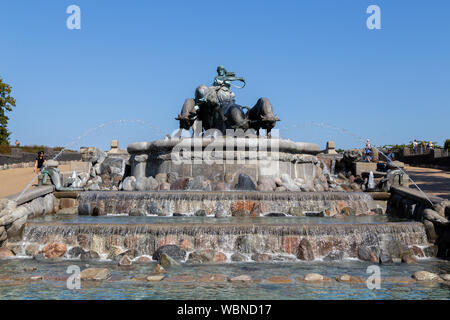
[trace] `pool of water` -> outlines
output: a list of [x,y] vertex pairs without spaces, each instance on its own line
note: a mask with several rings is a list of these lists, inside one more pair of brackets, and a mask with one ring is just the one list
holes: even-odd
[[[339,263],[329,262],[243,263],[216,265],[184,265],[168,270],[167,278],[178,275],[191,275],[195,280],[190,282],[169,282],[164,280],[156,284],[132,278],[151,274],[155,264],[137,265],[124,269],[111,262],[101,262],[89,263],[78,261],[39,261],[31,259],[9,259],[0,261],[0,295],[0,299],[166,299],[183,299],[187,300],[208,299],[353,299],[450,299],[450,286],[445,284],[406,283],[389,279],[395,278],[410,279],[414,272],[422,270],[438,273],[450,273],[450,262],[434,259],[421,260],[415,265],[395,264],[381,265],[381,278],[387,281],[381,283],[381,288],[374,290],[368,289],[365,283],[359,284],[345,284],[334,281],[323,284],[307,284],[295,281],[296,278],[314,272],[333,278],[341,274],[349,274],[368,279],[367,267],[371,264],[366,262],[347,260]],[[111,272],[112,276],[110,280],[99,282],[82,282],[80,290],[67,289],[66,278],[70,275],[66,273],[68,265],[76,265],[83,269],[87,267],[107,267]],[[234,284],[229,282],[217,283],[200,283],[197,278],[208,274],[222,274],[230,277],[245,274],[262,281],[246,284]],[[4,279],[5,274],[14,277],[37,275],[43,276],[45,280],[29,282]],[[286,284],[271,284],[266,279],[272,276],[288,276],[293,282]],[[24,267],[37,267],[36,271],[28,272],[24,271]]]
[[28,220],[31,222],[62,222],[65,224],[145,224],[172,223],[213,224],[289,224],[293,225],[298,224],[365,224],[370,223],[377,224],[389,222],[400,222],[409,221],[406,219],[401,219],[385,215],[363,216],[351,216],[337,219],[326,217],[299,217],[295,216],[277,217],[226,217],[222,218],[189,216],[162,216],[135,216],[121,215],[99,216],[79,216],[50,215]]

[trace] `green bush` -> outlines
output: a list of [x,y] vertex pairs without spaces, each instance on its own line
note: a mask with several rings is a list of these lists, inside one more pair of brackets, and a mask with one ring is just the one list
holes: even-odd
[[449,148],[450,150],[450,139],[446,139],[448,140],[445,140],[444,145],[444,149],[448,150]]

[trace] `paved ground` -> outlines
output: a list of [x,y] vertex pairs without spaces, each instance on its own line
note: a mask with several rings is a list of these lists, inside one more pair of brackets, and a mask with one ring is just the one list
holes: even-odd
[[[35,175],[33,172],[33,168],[17,168],[19,169],[0,170],[0,198],[21,192],[24,188],[28,185]],[[69,165],[63,165],[58,167],[62,173],[64,171],[69,171]],[[33,184],[37,184],[37,177],[33,183]]]
[[406,166],[405,169],[408,174],[424,192],[450,200],[450,172],[436,169]]

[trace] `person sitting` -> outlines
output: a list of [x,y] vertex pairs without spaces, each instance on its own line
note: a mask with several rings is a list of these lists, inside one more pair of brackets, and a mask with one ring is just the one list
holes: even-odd
[[368,139],[367,139],[366,144],[364,150],[364,157],[363,157],[366,162],[371,162],[372,160],[372,149],[370,144],[370,140]]

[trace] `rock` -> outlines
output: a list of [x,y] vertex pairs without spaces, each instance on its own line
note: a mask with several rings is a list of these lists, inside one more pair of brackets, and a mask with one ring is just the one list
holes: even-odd
[[349,162],[357,162],[362,160],[362,151],[359,149],[351,149],[344,151],[344,161]]
[[16,255],[10,250],[6,248],[2,247],[0,247],[0,258],[7,257],[12,257]]
[[254,253],[251,257],[252,260],[258,262],[271,261],[273,260],[272,256],[268,254],[258,253]]
[[434,224],[443,225],[445,225],[444,226],[449,224],[449,221],[445,218],[441,216],[435,211],[431,209],[426,209],[423,211],[423,215],[424,219],[428,220],[434,223]]
[[246,275],[241,275],[236,277],[231,278],[230,277],[228,281],[233,283],[246,282],[251,282],[252,280],[252,278],[250,276]]
[[110,279],[111,275],[108,269],[104,268],[87,268],[80,273],[80,276],[81,280],[89,280],[98,281]]
[[171,184],[172,184],[177,180],[178,180],[179,177],[177,172],[170,172],[168,173],[167,174],[167,182]]
[[401,168],[404,168],[404,163],[396,160],[392,161],[391,161],[387,163],[387,168],[389,169],[393,169],[393,170]]
[[132,264],[132,262],[130,258],[126,255],[124,255],[120,260],[118,264],[120,266],[131,266]]
[[353,208],[349,207],[344,207],[341,211],[340,213],[345,216],[355,216],[356,214],[355,210]]
[[135,261],[136,264],[146,264],[152,261],[150,257],[145,256],[142,256],[138,257]]
[[160,183],[154,178],[150,176],[150,177],[147,178],[146,185],[146,190],[150,190],[150,191],[154,190],[158,190],[159,188]]
[[350,275],[344,274],[346,275],[340,275],[336,277],[336,281],[340,282],[349,283],[364,283],[364,281],[362,278]]
[[287,191],[287,188],[283,186],[279,186],[281,187],[276,187],[275,190],[275,192],[283,192]]
[[158,182],[160,184],[167,183],[168,181],[168,177],[167,173],[158,173],[155,177],[155,178]]
[[284,186],[287,190],[292,191],[299,191],[300,189],[301,188],[297,185],[295,183],[288,174],[282,174],[281,177],[282,186]]
[[258,178],[258,185],[263,185],[267,186],[270,190],[271,191],[275,188],[277,187],[276,181],[275,177],[271,176],[264,176],[260,175]]
[[151,215],[156,215],[160,216],[164,215],[163,211],[161,207],[158,203],[154,202],[151,202],[148,207],[148,213]]
[[263,216],[270,217],[283,217],[287,216],[283,213],[279,212],[274,212],[266,214]]
[[437,274],[425,271],[419,271],[414,273],[413,278],[417,280],[418,281],[439,281],[440,279],[440,278]]
[[42,250],[42,252],[46,258],[51,258],[60,257],[64,255],[67,250],[67,248],[65,244],[59,243],[54,242],[45,246]]
[[287,284],[292,282],[293,281],[289,278],[285,276],[273,276],[266,279],[266,281],[270,283],[279,284]]
[[105,159],[101,164],[100,167],[100,174],[109,174],[107,175],[113,174],[121,176],[123,176],[125,172],[125,168],[126,164],[124,159],[117,157],[108,156]]
[[157,282],[161,281],[166,277],[163,275],[151,275],[146,278],[148,282],[149,281],[152,282]]
[[84,250],[81,247],[77,246],[72,248],[68,251],[69,256],[73,258],[79,257],[83,252],[84,254]]
[[416,260],[412,254],[407,254],[402,256],[402,262],[403,262],[407,264],[412,264],[416,263]]
[[298,278],[299,281],[306,282],[316,282],[331,281],[331,279],[320,274],[316,273],[310,273],[302,277]]
[[142,208],[134,208],[130,210],[129,216],[146,216],[146,210]]
[[64,208],[57,211],[57,214],[60,215],[74,215],[78,214],[78,208],[76,207],[72,207],[70,208]]
[[304,216],[303,210],[299,207],[290,207],[288,213],[292,216]]
[[122,247],[116,246],[111,246],[110,250],[109,248],[108,259],[115,260],[119,259],[129,251],[121,248]]
[[231,261],[236,262],[240,262],[245,261],[247,260],[245,256],[239,253],[233,253],[231,257]]
[[200,175],[196,176],[193,179],[189,181],[187,186],[186,189],[189,190],[205,190],[207,187],[207,181],[204,176]]
[[226,217],[228,214],[223,205],[221,202],[217,202],[214,209],[214,216],[217,218]]
[[169,183],[165,182],[163,183],[159,186],[159,190],[170,190],[171,186]]
[[323,192],[325,191],[324,187],[320,184],[315,184],[314,187],[317,192]]
[[270,185],[263,183],[265,184],[258,184],[256,188],[257,191],[264,192],[269,192],[273,191],[273,189]]
[[246,174],[244,173],[240,173],[238,178],[238,182],[235,187],[236,190],[256,190],[256,186],[252,179]]
[[202,209],[198,210],[194,213],[194,216],[207,216],[206,211]]
[[318,211],[320,212],[304,212],[304,215],[310,217],[324,217],[325,215],[323,211]]
[[160,263],[163,268],[167,269],[173,266],[179,266],[180,264],[174,259],[165,253],[161,253],[160,256],[160,260],[159,258]]
[[186,255],[186,251],[182,249],[179,246],[170,244],[169,245],[165,245],[158,248],[155,252],[152,257],[154,261],[160,261],[160,257],[162,253],[164,253],[168,255],[172,258],[178,261],[182,261],[185,259]]
[[39,254],[39,245],[37,244],[30,244],[26,246],[25,250],[25,254],[28,256],[34,257]]
[[190,178],[182,178],[178,179],[174,182],[171,185],[170,191],[171,190],[186,190],[187,187],[190,180]]
[[440,277],[445,281],[450,281],[450,274],[441,274]]
[[238,200],[231,204],[231,208],[230,206],[232,216],[240,217],[244,217],[249,216],[251,212],[255,206],[255,202],[253,201]]
[[427,257],[436,257],[438,252],[438,247],[434,245],[433,245],[431,246],[430,246],[423,248],[424,255]]
[[136,187],[136,178],[133,176],[129,176],[124,179],[122,184],[123,188],[123,190],[128,191],[134,191]]
[[181,275],[177,276],[171,276],[171,277],[166,279],[167,282],[194,282],[195,280],[196,279],[192,276],[190,275]]
[[314,260],[314,254],[312,250],[312,246],[310,242],[305,238],[303,238],[300,242],[297,248],[296,253],[297,258],[301,260],[306,260],[310,261]]
[[198,282],[206,282],[210,283],[221,282],[225,282],[227,281],[227,277],[225,275],[221,274],[210,274],[202,276],[201,275],[198,279]]
[[233,188],[232,187],[230,184],[222,182],[218,182],[214,187],[214,190],[217,191],[229,191]]
[[355,182],[354,182],[350,184],[351,189],[356,192],[360,192],[361,190],[360,186]]
[[423,222],[427,236],[428,240],[432,243],[434,243],[438,238],[438,236],[435,230],[434,224],[431,221],[427,220],[423,220]]
[[159,274],[164,273],[167,271],[159,264],[157,264],[154,269],[153,271],[155,274]]
[[344,252],[340,251],[333,251],[328,254],[328,255],[323,258],[324,261],[333,261],[342,260],[344,256]]
[[374,263],[378,263],[379,262],[379,258],[377,254],[370,249],[369,247],[365,246],[360,246],[358,249],[358,257],[360,260],[374,262]]
[[235,242],[235,246],[236,250],[240,253],[256,253],[264,251],[264,244],[259,237],[250,235],[244,235],[242,236],[238,236]]
[[38,269],[35,267],[25,267],[23,270],[26,272],[30,272],[35,271]]
[[80,256],[80,260],[84,261],[95,260],[99,260],[100,258],[99,254],[97,252],[90,250],[92,251],[82,252],[81,252]]
[[[135,182],[135,190],[139,191],[143,191],[148,190],[148,188],[147,181],[148,181],[146,177],[138,177]],[[124,188],[125,190],[125,187]]]

